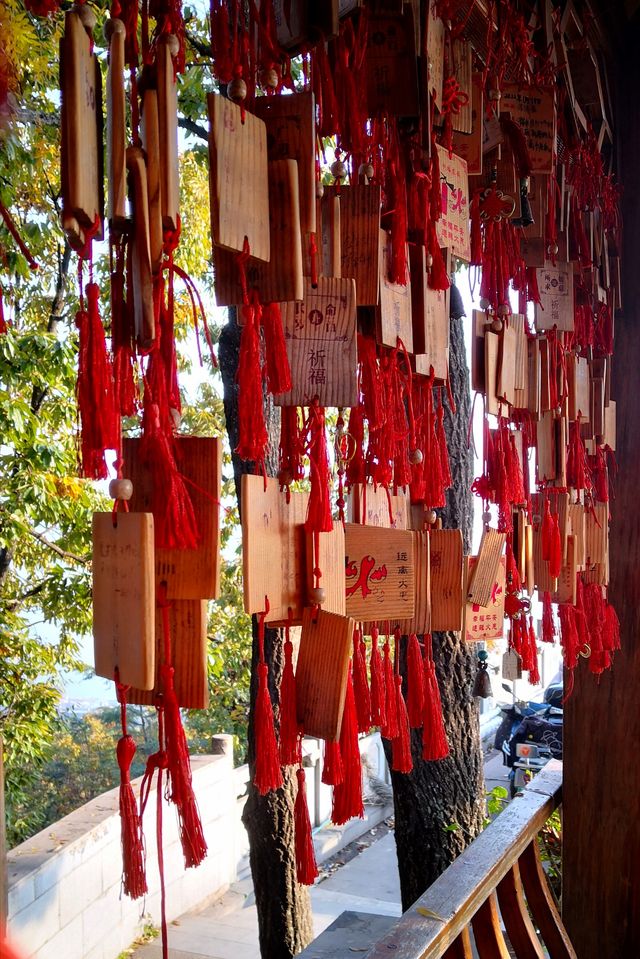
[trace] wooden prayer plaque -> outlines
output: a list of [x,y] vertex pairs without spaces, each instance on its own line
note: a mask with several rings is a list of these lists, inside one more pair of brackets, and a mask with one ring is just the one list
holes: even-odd
[[409,635],[413,633],[420,635],[430,632],[431,624],[431,614],[430,607],[431,603],[430,570],[430,535],[428,531],[413,531],[414,551],[413,549],[415,580],[414,588],[415,596],[415,612],[413,617],[398,624],[403,634]]
[[[428,284],[424,246],[410,243],[411,295],[413,339],[413,351],[415,355],[415,372],[429,377],[432,366],[436,379],[444,381],[448,378],[449,335],[450,322],[449,317],[449,291],[432,290]],[[445,249],[444,257],[449,271],[449,254]]]
[[604,565],[607,561],[608,556],[609,510],[608,503],[602,503],[596,502],[593,511],[589,509],[585,510],[585,566],[590,567],[597,565]]
[[340,193],[341,254],[342,276],[356,279],[357,306],[376,306],[379,301],[380,218],[381,190],[378,185],[355,185],[341,186]]
[[461,102],[459,111],[453,114],[452,121],[453,131],[468,135],[472,133],[472,47],[468,41],[459,38],[452,41],[452,55],[455,77],[459,87],[460,93],[467,95],[467,102]]
[[560,575],[557,582],[557,588],[552,597],[552,601],[558,603],[568,603],[575,606],[576,600],[577,574],[576,555],[576,537],[570,534],[567,538],[567,556],[566,561],[561,568]]
[[125,60],[125,27],[121,20],[113,19],[110,22],[114,29],[109,46],[109,62],[107,76],[107,171],[108,193],[108,217],[112,229],[122,231],[126,225],[126,197],[127,193],[126,172],[126,106],[124,80]]
[[348,503],[349,521],[358,524],[369,526],[407,530],[408,526],[408,510],[409,504],[407,496],[401,492],[395,495],[391,494],[382,486],[375,486],[371,484],[354,484],[348,496]]
[[[173,600],[168,610],[170,631],[172,662],[174,669],[174,685],[179,707],[205,709],[209,703],[209,695],[207,669],[207,600]],[[130,689],[127,693],[127,703],[152,706],[162,701],[163,684],[161,677],[161,668],[164,661],[164,635],[161,609],[156,608],[155,682],[152,690]]]
[[[386,231],[380,231],[380,300],[376,315],[376,339],[380,344],[394,348],[398,345],[398,339],[403,342],[408,352],[413,352],[413,334],[411,314],[411,288],[408,268],[406,286],[392,282],[389,278],[389,269],[391,253],[391,240]],[[409,262],[408,247],[407,248],[407,263]]]
[[541,525],[534,525],[533,530],[533,565],[535,585],[539,593],[549,592],[552,594],[556,591],[558,580],[550,576],[548,561],[543,559],[542,554],[542,538]]
[[156,51],[156,66],[157,74],[160,166],[162,223],[165,230],[177,230],[179,225],[179,183],[177,89],[173,62],[169,46],[170,42],[167,34],[159,38]]
[[[291,95],[257,97],[254,102],[255,115],[266,123],[268,161],[281,160],[293,160],[297,162],[299,182],[299,220],[302,233],[316,232],[316,181],[315,158],[315,104],[313,92],[304,92]],[[269,204],[273,215],[273,203]]]
[[316,395],[322,407],[352,407],[358,400],[357,373],[357,332],[356,287],[354,279],[318,277],[318,284],[314,289],[309,278],[305,279],[303,299],[301,303],[281,303],[283,327],[292,378],[292,391],[277,395],[274,400],[279,406],[309,405]]
[[304,608],[301,639],[296,671],[296,694],[298,721],[303,725],[305,734],[334,742],[339,738],[345,698],[354,627],[353,619],[320,610],[315,617],[312,609]]
[[[167,582],[167,598],[180,600],[214,598],[218,595],[220,570],[219,541],[219,511],[222,447],[219,438],[180,436],[175,437],[176,464],[184,479],[193,507],[200,539],[196,549],[157,549],[155,555],[156,583]],[[128,438],[123,441],[124,470],[133,483],[133,495],[129,506],[134,513],[150,511],[154,493],[154,477],[149,465],[140,458],[140,439]]]
[[539,340],[535,339],[527,339],[527,409],[538,417],[541,411],[540,380],[540,359]]
[[515,681],[522,678],[522,659],[513,646],[503,654],[502,663],[502,678],[509,681]]
[[315,535],[305,532],[306,556],[305,566],[306,570],[307,600],[308,602],[309,592],[315,585],[313,570],[316,564],[322,573],[320,586],[325,592],[325,599],[322,605],[323,611],[345,616],[346,602],[345,596],[346,584],[344,563],[345,549],[345,536],[343,522],[335,522],[332,532],[320,532],[317,537],[319,551],[318,556],[314,558]]
[[536,424],[537,472],[539,482],[556,480],[557,470],[555,439],[555,421],[553,411],[548,411],[543,414]]
[[[317,233],[318,261],[318,274],[328,277],[342,277],[341,240],[341,209],[340,198],[335,191],[325,187],[325,192],[319,200],[316,208],[318,228]],[[310,275],[310,268],[306,273]]]
[[554,100],[554,89],[549,87],[530,86],[513,83],[505,83],[502,87],[502,95],[500,103],[500,111],[509,114],[520,126],[525,137],[534,173],[552,173],[556,139],[556,120]]
[[448,248],[451,255],[469,263],[471,257],[469,223],[469,187],[466,161],[454,154],[450,157],[446,149],[437,145],[440,168],[442,207],[442,216],[436,223],[436,230],[440,246]]
[[259,260],[270,261],[269,204],[269,192],[267,160],[266,128],[264,122],[246,111],[243,123],[241,107],[226,98],[215,94],[208,94],[210,128],[209,140],[211,217],[214,244],[240,252],[247,238],[251,255]]
[[616,402],[611,400],[605,408],[603,441],[604,445],[610,447],[615,453],[616,447]]
[[429,103],[429,93],[433,96],[436,108],[440,111],[442,104],[442,96],[444,76],[444,59],[445,25],[441,18],[436,16],[431,4],[428,4],[426,14],[426,27],[423,45],[422,58],[423,64],[427,66],[426,75],[427,96],[423,98],[425,103]]
[[483,533],[477,557],[470,568],[467,589],[467,601],[486,608],[490,603],[498,576],[498,569],[502,555],[507,534],[494,529],[486,528]]
[[[92,42],[77,13],[72,11],[65,14],[65,31],[60,43],[60,68],[62,99],[61,126],[61,147],[63,226],[75,218],[78,238],[86,230],[95,227],[96,219],[102,219],[102,136],[101,75],[96,57],[92,52]],[[99,240],[103,235],[99,229],[94,235]]]
[[142,100],[141,133],[142,141],[146,156],[147,190],[148,199],[151,265],[154,274],[160,269],[163,258],[163,231],[160,164],[160,135],[157,91],[148,88],[143,94]]
[[453,132],[453,152],[466,161],[469,176],[482,174],[483,164],[482,140],[483,136],[483,100],[482,79],[481,75],[474,75],[471,85],[471,130],[467,133]]
[[415,610],[413,548],[413,536],[412,532],[348,524],[345,528],[346,610],[348,615],[357,620],[376,622],[387,620],[405,620],[413,617]]
[[491,322],[487,320],[487,315],[484,311],[472,310],[471,381],[472,389],[478,392],[486,393],[485,349],[485,334],[487,326]]
[[[492,586],[489,603],[485,606],[472,602],[466,602],[465,611],[464,639],[469,642],[477,642],[496,639],[503,637],[506,576],[506,559],[503,555],[498,563],[496,578]],[[478,558],[470,556],[467,560],[467,583],[473,580]]]
[[533,545],[534,533],[533,525],[526,524],[524,529],[525,539],[525,555],[526,577],[526,592],[532,597],[535,587],[534,543]]
[[586,560],[586,555],[585,551],[586,547],[585,540],[586,529],[585,518],[585,510],[582,504],[574,503],[568,505],[568,511],[569,533],[574,537],[575,543],[575,561],[578,570],[584,568]]
[[432,632],[449,630],[460,631],[463,627],[464,601],[463,592],[463,549],[462,532],[458,530],[433,529],[430,533],[431,614],[431,628]]
[[573,263],[558,263],[555,267],[548,263],[543,269],[537,269],[537,277],[541,303],[535,305],[535,322],[537,331],[551,330],[555,328],[560,331],[572,331],[574,327]]
[[499,350],[498,363],[497,386],[496,390],[497,396],[509,405],[514,407],[516,400],[516,360],[518,345],[518,334],[513,324],[509,323],[508,328],[505,324],[499,338]]
[[153,284],[151,266],[149,212],[148,203],[148,189],[144,156],[143,152],[140,148],[131,146],[127,150],[126,156],[129,173],[130,194],[133,216],[133,228],[129,252],[132,267],[134,323],[137,341],[142,351],[149,351],[155,340],[155,314],[153,300]]
[[390,15],[370,15],[368,26],[368,40],[365,58],[367,115],[373,117],[382,113],[394,116],[418,116],[420,109],[418,90],[418,78],[413,9],[408,3],[401,6],[401,12]]
[[497,394],[497,384],[500,342],[499,334],[486,329],[484,339],[485,396],[487,414],[499,415],[500,411],[500,404]]
[[153,517],[148,513],[117,513],[117,525],[114,525],[114,514],[110,512],[93,514],[93,624],[95,667],[97,675],[113,680],[117,668],[120,683],[150,690],[154,684],[155,624]]
[[[300,301],[303,297],[304,283],[298,183],[298,169],[295,161],[286,159],[268,162],[269,188],[269,215],[270,247],[273,252],[269,263],[251,256],[245,266],[247,285],[249,289],[257,289],[261,303],[288,301]],[[220,247],[213,247],[216,305],[234,305],[242,303],[242,289],[237,255]]]

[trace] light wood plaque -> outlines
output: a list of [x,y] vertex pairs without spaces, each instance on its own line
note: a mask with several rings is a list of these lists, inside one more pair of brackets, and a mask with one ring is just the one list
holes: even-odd
[[413,545],[413,535],[411,531],[403,531],[350,524],[345,525],[346,608],[347,615],[366,622],[405,620],[412,618],[415,611]]
[[303,725],[305,734],[332,741],[339,738],[345,699],[354,625],[353,619],[319,610],[315,616],[313,610],[306,608],[303,613],[301,638],[296,671],[296,693],[298,720]]
[[460,631],[463,626],[464,603],[463,592],[463,551],[462,532],[458,530],[433,529],[430,533],[431,612],[431,631],[440,631],[449,630]]

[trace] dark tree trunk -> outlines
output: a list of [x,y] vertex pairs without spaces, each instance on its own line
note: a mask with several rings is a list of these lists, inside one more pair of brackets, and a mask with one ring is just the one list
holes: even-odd
[[[442,761],[424,762],[421,758],[421,732],[412,732],[413,773],[407,774],[392,773],[395,814],[395,832],[403,910],[408,908],[477,835],[481,828],[484,814],[484,780],[477,705],[471,693],[475,669],[473,652],[456,633],[434,633],[433,652],[442,700],[443,712],[451,753]],[[467,426],[470,414],[470,393],[462,321],[451,319],[450,379],[457,410],[455,418],[447,409],[445,424],[454,486],[447,494],[447,505],[442,511],[443,527],[463,529],[465,553],[469,553],[472,527],[472,454],[467,445]]]
[[[242,819],[249,835],[251,869],[257,906],[261,955],[266,959],[288,959],[303,949],[313,938],[312,916],[308,888],[297,884],[294,847],[294,828],[295,774],[288,770],[283,788],[261,797],[251,782]],[[230,310],[228,323],[222,331],[219,344],[219,361],[223,384],[226,423],[231,449],[236,449],[238,435],[237,372],[240,334],[234,311]],[[265,633],[265,657],[269,667],[270,691],[277,723],[279,702],[278,693],[283,663],[283,638],[280,631],[267,629]],[[248,737],[250,774],[253,781],[254,761],[253,719],[257,685],[255,679],[257,658],[256,623],[254,616],[253,625],[252,678]],[[272,457],[278,449],[278,414],[271,404],[267,406],[267,413]],[[238,503],[240,508],[240,476],[250,466],[233,454],[233,463]],[[275,462],[268,462],[267,467],[269,473],[274,473]]]

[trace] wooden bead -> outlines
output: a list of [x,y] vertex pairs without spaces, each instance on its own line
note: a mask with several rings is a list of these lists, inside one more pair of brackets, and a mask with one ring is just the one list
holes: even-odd
[[482,514],[482,520],[485,525],[489,524],[491,519],[491,515],[490,511],[484,511]]
[[124,23],[120,19],[111,17],[106,20],[104,27],[104,37],[107,44],[109,44],[113,36],[126,33],[126,29]]
[[247,95],[247,86],[245,81],[240,77],[236,77],[228,84],[227,91],[228,97],[232,100],[237,103],[243,102]]
[[427,253],[425,258],[426,266],[427,270],[431,270],[431,269],[433,265],[433,258],[432,254],[428,253]]
[[491,329],[496,333],[500,333],[503,329],[503,325],[502,320],[496,318],[492,321],[491,325]]
[[429,525],[434,525],[437,520],[437,515],[434,509],[432,509],[426,512],[426,520]]
[[321,587],[317,587],[309,589],[309,600],[312,605],[321,605],[325,602],[326,596],[325,590]]
[[423,454],[420,449],[416,448],[410,452],[409,456],[409,460],[412,465],[420,465],[423,461]]
[[540,514],[534,514],[532,517],[532,522],[534,526],[539,526],[542,520],[542,519]]
[[113,500],[128,501],[132,498],[133,492],[133,485],[131,480],[124,478],[110,480],[109,487],[109,495]]
[[342,179],[346,177],[347,173],[347,168],[344,162],[340,159],[336,159],[331,166],[331,173],[335,179]]
[[557,244],[551,244],[549,247],[549,253],[551,256],[555,256],[559,253],[559,249]]
[[279,483],[281,487],[287,487],[291,485],[293,478],[291,471],[287,469],[283,469],[279,471],[278,478]]
[[364,165],[363,173],[368,178],[366,179],[370,180],[374,177],[375,171],[373,165],[369,163]]
[[167,38],[167,45],[170,53],[173,58],[178,55],[180,48],[180,41],[176,35],[170,34]]
[[79,4],[73,7],[73,12],[77,14],[86,30],[90,32],[94,29],[97,19],[95,14],[91,7],[83,3],[84,4]]
[[324,186],[322,182],[318,182],[316,186],[316,196],[319,200],[320,199],[324,196]]
[[507,316],[510,312],[510,307],[506,304],[500,304],[497,309],[498,316]]
[[491,305],[490,301],[486,298],[485,299],[484,297],[480,299],[480,308],[485,311],[487,311],[490,309]]
[[272,68],[265,71],[263,77],[263,85],[272,89],[277,89],[280,82],[278,72],[273,68]]
[[501,97],[501,93],[499,89],[494,89],[489,91],[489,100],[496,102],[500,101]]

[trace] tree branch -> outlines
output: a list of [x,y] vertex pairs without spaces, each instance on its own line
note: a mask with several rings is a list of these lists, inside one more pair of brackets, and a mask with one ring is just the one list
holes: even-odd
[[[62,319],[61,315],[64,303],[64,285],[69,270],[71,257],[71,248],[66,238],[62,256],[59,255],[58,271],[55,290],[50,310],[47,326],[47,333],[54,333]],[[34,386],[32,391],[31,404],[31,410],[34,415],[38,414],[47,395],[47,388]]]
[[202,126],[186,117],[178,117],[178,126],[183,128],[193,135],[208,142],[208,131]]
[[49,540],[42,534],[32,529],[33,530],[28,530],[33,537],[64,559],[84,565],[88,564],[91,561],[89,556],[82,556],[65,550]]
[[197,53],[210,59],[212,56],[212,51],[210,43],[201,40],[189,31],[185,31],[185,36],[189,43]]

